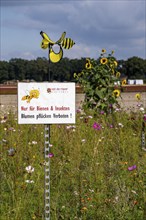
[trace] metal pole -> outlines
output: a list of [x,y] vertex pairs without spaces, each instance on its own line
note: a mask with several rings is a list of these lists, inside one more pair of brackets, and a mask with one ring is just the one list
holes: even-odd
[[[44,192],[45,196],[44,203],[44,214],[45,220],[50,220],[50,159],[49,155],[50,147],[50,125],[48,124],[45,125],[44,136],[45,142],[44,146],[45,150],[44,148],[45,165],[45,188]],[[50,81],[50,58],[49,60],[48,77],[48,81]],[[49,46],[49,54],[50,52],[50,44]]]
[[50,159],[49,155],[50,145],[50,125],[45,125],[45,131],[44,135],[45,139],[45,200],[44,204],[45,208],[45,220],[50,220]]

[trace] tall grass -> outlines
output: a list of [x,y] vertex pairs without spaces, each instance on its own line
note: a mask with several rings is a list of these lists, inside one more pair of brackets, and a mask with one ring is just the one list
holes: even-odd
[[[75,220],[146,220],[146,152],[141,149],[141,128],[143,115],[139,112],[135,113],[127,113],[123,111],[119,111],[107,116],[103,114],[94,116],[91,111],[85,114],[77,113],[75,125],[51,125],[51,135],[50,139],[51,143],[50,151],[54,154],[54,158],[50,158],[51,168],[51,220]],[[24,220],[43,219],[44,211],[44,168],[45,164],[44,157],[44,125],[18,125],[16,116],[11,113],[1,115],[1,130],[0,134],[1,150],[1,213],[0,215],[2,220]],[[35,171],[29,173],[25,168],[29,166],[33,167]],[[100,126],[98,131],[93,126],[96,121]]]

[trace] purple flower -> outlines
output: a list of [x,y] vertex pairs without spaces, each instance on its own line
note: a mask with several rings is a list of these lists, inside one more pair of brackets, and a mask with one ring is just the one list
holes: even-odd
[[101,129],[101,125],[95,122],[94,123],[92,127],[96,130],[100,130]]
[[113,128],[114,126],[112,124],[108,127]]
[[146,114],[144,114],[144,118],[143,116],[144,121],[146,121]]
[[102,111],[99,113],[103,115],[104,113],[104,111]]
[[54,154],[50,152],[48,155],[49,159],[50,158],[54,157]]
[[129,172],[130,171],[132,171],[138,167],[136,165],[132,165],[134,166],[128,167]]

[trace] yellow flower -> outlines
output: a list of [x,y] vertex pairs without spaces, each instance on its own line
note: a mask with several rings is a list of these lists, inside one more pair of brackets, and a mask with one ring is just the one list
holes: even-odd
[[87,207],[84,206],[81,210],[82,212],[86,212],[87,211]]
[[118,65],[117,61],[114,61],[114,66],[117,67]]
[[113,91],[113,94],[116,98],[120,96],[120,91],[117,89]]
[[117,72],[116,75],[117,78],[119,78],[121,74],[120,72]]
[[85,65],[86,69],[91,69],[92,68],[92,64],[89,62],[88,61]]
[[74,76],[75,79],[77,76],[77,74],[75,72],[73,76]]
[[122,87],[124,84],[125,86],[127,82],[125,78],[123,81],[122,79]]
[[106,50],[104,49],[102,49],[102,53],[106,53]]
[[101,64],[106,64],[108,61],[108,59],[106,58],[101,58],[100,61]]
[[138,92],[135,96],[136,99],[139,100],[141,99],[141,96]]

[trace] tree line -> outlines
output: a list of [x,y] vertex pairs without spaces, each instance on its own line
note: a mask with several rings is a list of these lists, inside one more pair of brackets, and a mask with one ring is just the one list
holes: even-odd
[[[60,62],[56,63],[52,63],[47,60],[46,58],[41,58],[39,57],[35,60],[27,60],[19,58],[14,58],[8,61],[0,61],[0,83],[4,83],[5,81],[14,80],[20,80],[18,81],[27,80],[33,80],[38,82],[47,81],[57,81],[61,82],[66,81],[75,81],[74,77],[74,73],[78,73],[82,71],[84,69],[86,61],[86,58],[76,59],[63,58]],[[144,59],[137,57],[132,57],[126,60],[118,60],[118,70],[121,74],[121,77],[126,77],[129,79],[143,79],[146,84],[146,59]]]

